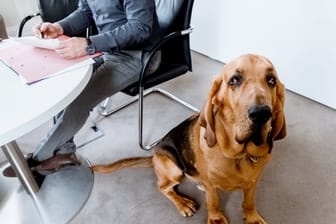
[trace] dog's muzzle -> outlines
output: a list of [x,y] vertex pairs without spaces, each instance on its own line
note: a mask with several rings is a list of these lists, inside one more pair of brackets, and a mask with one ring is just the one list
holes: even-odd
[[257,126],[260,126],[264,124],[270,119],[272,115],[272,111],[270,107],[266,105],[253,105],[248,108],[248,116],[251,121]]

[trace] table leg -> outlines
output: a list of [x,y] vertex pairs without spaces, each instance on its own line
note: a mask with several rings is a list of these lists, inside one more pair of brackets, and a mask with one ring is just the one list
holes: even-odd
[[[94,180],[94,175],[90,168],[90,162],[77,154],[78,158],[82,165],[77,166],[72,166],[66,167],[55,173],[46,176],[39,189],[30,186],[30,179],[25,171],[29,170],[23,155],[15,142],[11,143],[1,147],[9,161],[0,162],[0,223],[22,224],[23,223],[45,224],[64,223],[69,223],[81,210],[89,198],[92,191]],[[22,180],[17,178],[6,177],[1,175],[6,168],[11,165],[18,176],[22,176]]]
[[38,185],[35,180],[25,159],[24,156],[18,146],[15,140],[1,147],[5,155],[12,167],[16,175],[19,179],[21,183],[24,187],[27,193],[33,196],[39,191],[39,189]]

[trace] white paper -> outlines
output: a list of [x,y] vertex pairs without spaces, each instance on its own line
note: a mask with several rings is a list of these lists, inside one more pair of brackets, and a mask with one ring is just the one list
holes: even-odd
[[57,48],[59,44],[59,40],[57,39],[44,39],[38,38],[34,36],[25,36],[27,37],[13,38],[13,40],[14,40],[21,43],[30,45],[41,48],[54,50],[55,49]]

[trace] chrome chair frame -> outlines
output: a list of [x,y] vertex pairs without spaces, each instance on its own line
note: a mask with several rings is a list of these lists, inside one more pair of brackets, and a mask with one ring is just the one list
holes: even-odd
[[138,95],[134,97],[125,103],[114,108],[110,109],[111,103],[111,98],[107,98],[100,106],[98,110],[99,114],[103,116],[107,117],[120,110],[137,101],[138,101],[138,129],[139,133],[138,140],[139,145],[143,150],[148,151],[152,149],[153,147],[157,145],[160,140],[157,140],[152,143],[148,144],[144,144],[143,135],[143,105],[144,97],[154,93],[158,93],[163,96],[168,98],[186,107],[194,112],[198,113],[199,109],[179,98],[167,91],[160,88],[154,87],[150,88],[149,90],[145,91],[144,80],[144,74],[145,74],[150,61],[157,51],[161,49],[164,44],[172,39],[180,37],[185,35],[189,35],[192,31],[194,29],[190,26],[189,28],[184,30],[180,31],[173,32],[167,35],[158,43],[151,49],[149,56],[145,59],[143,68],[140,75],[139,82],[139,86]]

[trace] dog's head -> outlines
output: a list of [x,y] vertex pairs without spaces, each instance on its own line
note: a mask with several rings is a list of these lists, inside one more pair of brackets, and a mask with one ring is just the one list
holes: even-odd
[[237,144],[243,144],[252,142],[257,146],[262,144],[267,141],[271,141],[284,138],[286,134],[286,130],[285,119],[283,110],[284,106],[284,88],[272,63],[264,57],[257,55],[246,54],[239,57],[224,66],[224,69],[220,75],[215,78],[210,89],[207,100],[200,116],[201,124],[205,129],[205,138],[209,147],[216,145],[217,141],[216,127],[223,126],[227,132],[231,132],[230,134]]

